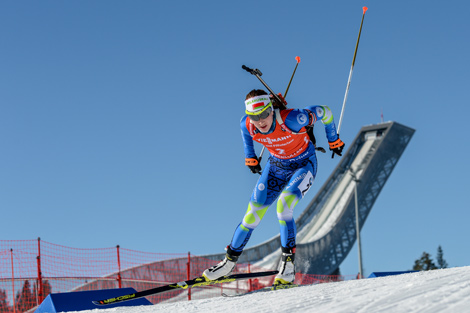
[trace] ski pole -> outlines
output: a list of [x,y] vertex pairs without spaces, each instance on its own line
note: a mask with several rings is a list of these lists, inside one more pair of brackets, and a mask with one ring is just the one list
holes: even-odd
[[[363,9],[363,13],[356,45],[354,54],[351,67],[350,70],[346,89],[344,98],[338,126],[337,133],[339,135],[342,123],[344,110],[349,90],[354,66],[359,44],[362,28],[365,14],[368,9],[368,8],[364,6]],[[334,151],[332,154],[332,158],[334,158]]]
[[300,62],[300,58],[299,56],[295,56],[297,57],[295,58],[297,62],[296,66],[295,67],[292,75],[285,92],[284,94],[284,98],[286,98],[287,93],[289,89],[293,78],[295,74],[297,68]]

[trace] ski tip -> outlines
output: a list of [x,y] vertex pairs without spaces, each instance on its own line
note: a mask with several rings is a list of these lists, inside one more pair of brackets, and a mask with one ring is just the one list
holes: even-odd
[[300,64],[300,58],[301,57],[297,56],[295,58],[298,64],[299,62]]
[[365,5],[363,8],[363,14],[365,14],[368,9]]

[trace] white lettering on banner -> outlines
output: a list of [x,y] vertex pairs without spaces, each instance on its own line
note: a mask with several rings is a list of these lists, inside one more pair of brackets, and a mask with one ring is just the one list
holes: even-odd
[[288,161],[294,162],[302,159],[310,154],[308,151],[306,152],[305,152],[301,155],[297,157],[290,160]]
[[282,141],[291,138],[291,135],[289,135],[287,136],[275,138],[262,138],[255,140],[259,142],[264,142],[270,144]]
[[283,149],[274,149],[278,152],[276,153],[283,155],[281,154],[285,154],[285,150]]

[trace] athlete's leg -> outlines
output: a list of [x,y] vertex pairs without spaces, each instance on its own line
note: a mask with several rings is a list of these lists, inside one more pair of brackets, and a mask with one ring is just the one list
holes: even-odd
[[295,264],[296,232],[296,227],[293,215],[293,211],[299,200],[303,198],[310,188],[314,180],[316,172],[316,159],[314,155],[305,166],[294,171],[285,189],[281,194],[277,203],[277,213],[280,225],[280,231],[282,255],[279,267],[279,273],[276,275],[274,285],[292,284],[295,279]]
[[296,244],[296,231],[297,233],[295,222],[293,216],[294,209],[300,199],[302,199],[311,187],[315,178],[316,172],[316,158],[312,157],[310,162],[305,166],[295,171],[287,184],[286,188],[282,192],[277,203],[277,214],[280,226],[281,245],[286,248],[294,248]]
[[241,254],[253,231],[259,224],[269,207],[276,199],[287,184],[286,173],[275,166],[268,162],[253,191],[247,210],[243,219],[236,229],[229,248],[233,251]]

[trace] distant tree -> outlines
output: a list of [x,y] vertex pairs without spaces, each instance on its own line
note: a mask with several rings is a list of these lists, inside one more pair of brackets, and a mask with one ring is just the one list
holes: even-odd
[[0,290],[0,312],[9,312],[13,309],[11,308],[10,308],[8,304],[7,299],[6,291],[4,290]]
[[52,293],[52,286],[50,284],[48,280],[44,280],[46,281],[43,281],[43,294],[44,298],[48,296],[48,295]]
[[35,296],[32,294],[31,287],[29,280],[25,280],[22,290],[17,293],[16,298],[16,302],[17,310],[20,312],[24,312],[31,308],[35,306],[36,302],[35,300]]
[[416,260],[415,261],[413,268],[413,270],[421,271],[425,271],[437,269],[437,267],[431,258],[430,254],[423,252],[423,253],[420,259]]
[[[42,295],[41,293],[42,298],[37,300],[42,301],[51,293],[52,293],[52,288],[48,280],[43,280],[42,283]],[[38,281],[36,281],[34,285],[33,291],[32,293],[33,297],[40,296],[40,294],[38,291]]]
[[38,302],[42,300],[39,299],[39,294],[37,286],[37,281],[36,281],[33,287],[32,294],[33,298],[38,300]]
[[436,259],[438,268],[442,269],[447,268],[448,268],[448,264],[444,258],[443,257],[443,251],[441,246],[439,245],[437,252],[437,254]]

